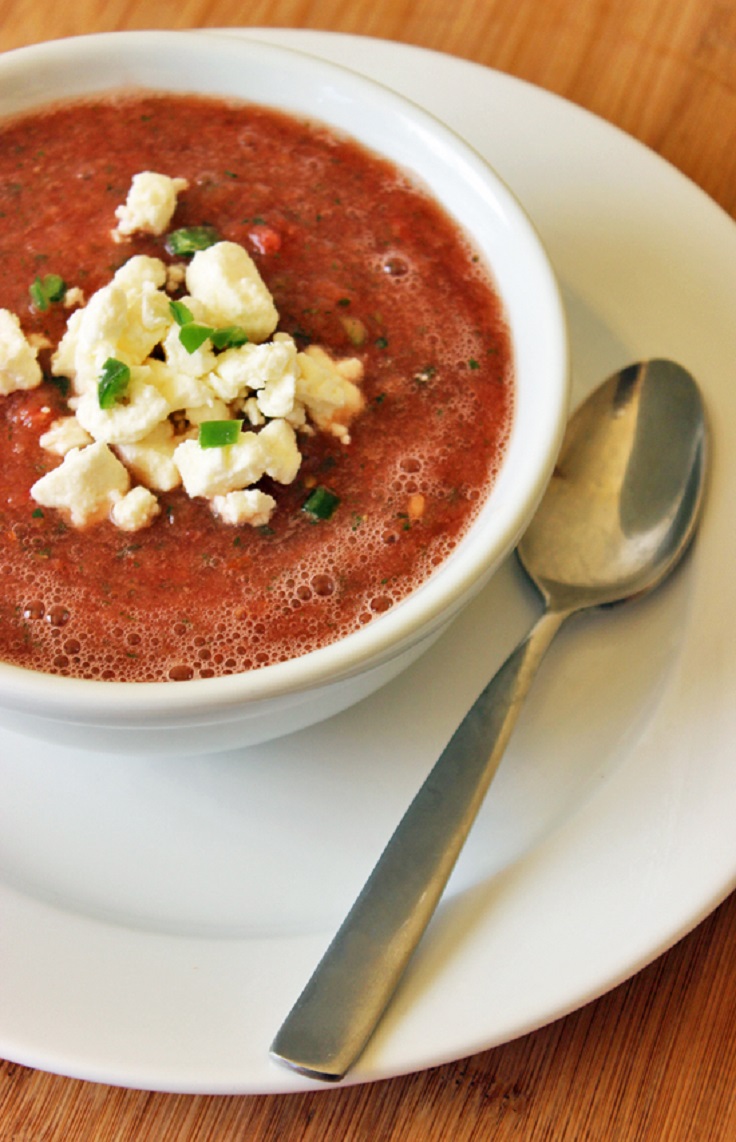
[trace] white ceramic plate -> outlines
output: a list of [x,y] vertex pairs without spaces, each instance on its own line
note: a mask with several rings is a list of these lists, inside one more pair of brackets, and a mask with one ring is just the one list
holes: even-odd
[[[572,333],[575,393],[579,397],[608,372],[638,357],[672,356],[694,372],[703,386],[714,432],[714,469],[706,520],[688,566],[654,597],[625,609],[577,620],[553,647],[448,893],[387,1018],[350,1081],[366,1081],[427,1067],[508,1040],[585,1003],[649,962],[718,904],[736,881],[736,683],[733,486],[736,469],[736,325],[736,226],[706,196],[660,159],[608,125],[543,91],[466,62],[396,44],[318,33],[264,30],[247,34],[324,55],[393,85],[456,127],[493,162],[536,221],[564,286]],[[390,687],[320,727],[248,751],[191,759],[119,758],[54,749],[5,732],[0,743],[0,1055],[40,1068],[121,1085],[187,1092],[284,1093],[316,1086],[269,1061],[269,1043],[416,788],[470,701],[527,626],[536,605],[509,562],[436,647]]]

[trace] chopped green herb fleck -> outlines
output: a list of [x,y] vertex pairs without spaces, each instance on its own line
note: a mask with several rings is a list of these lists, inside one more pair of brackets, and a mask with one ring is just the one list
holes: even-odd
[[31,514],[33,519],[44,519],[44,512],[40,507],[35,509]]
[[223,447],[236,443],[240,435],[242,424],[241,420],[214,420],[202,422],[199,427],[199,444],[201,448]]
[[100,409],[110,409],[125,395],[130,379],[130,368],[124,363],[115,358],[109,358],[105,361],[102,374],[98,383],[98,400]]
[[316,520],[327,520],[332,516],[339,505],[340,500],[338,496],[322,485],[318,485],[311,493],[303,505],[302,510]]
[[179,340],[188,353],[192,354],[203,345],[204,342],[214,334],[215,330],[211,327],[194,321],[190,321],[182,326],[179,333]]
[[165,247],[170,254],[177,256],[191,255],[200,250],[206,249],[219,241],[220,237],[216,227],[209,225],[186,227],[170,232],[165,239]]
[[173,318],[177,325],[181,326],[190,323],[194,320],[193,314],[183,301],[171,300],[169,303],[169,308]]
[[60,276],[55,274],[48,274],[43,277],[37,276],[29,288],[29,291],[33,305],[40,311],[46,311],[51,303],[61,301],[66,293],[66,284]]
[[389,343],[387,338],[383,337],[378,337],[375,341],[376,346],[380,349],[384,349],[387,348]]
[[194,320],[194,316],[188,306],[183,301],[173,300],[169,302],[170,311],[175,321],[180,327],[179,339],[183,346],[190,354],[196,351],[208,338],[212,341],[214,348],[219,350],[244,345],[249,339],[244,328],[238,325],[229,326],[217,329]]
[[474,358],[470,358],[468,362],[468,367],[472,370],[476,370],[480,368],[479,362]]
[[44,277],[43,282],[45,292],[50,302],[57,302],[63,300],[66,290],[66,283],[59,275],[53,274],[49,274]]
[[216,349],[220,350],[232,347],[238,347],[247,343],[249,339],[245,330],[240,326],[234,325],[214,330],[211,336],[212,343]]

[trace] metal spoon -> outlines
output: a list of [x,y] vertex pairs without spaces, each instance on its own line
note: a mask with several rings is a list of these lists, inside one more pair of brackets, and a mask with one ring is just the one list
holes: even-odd
[[545,600],[545,612],[478,698],[448,744],[398,826],[361,893],[272,1044],[271,1057],[310,1077],[333,1082],[343,1077],[362,1053],[433,913],[493,777],[540,660],[562,623],[574,612],[635,597],[658,585],[676,565],[693,535],[702,504],[706,465],[707,429],[700,395],[692,376],[671,361],[655,360],[626,368],[596,389],[571,418],[556,468],[539,509],[518,549],[519,560]]

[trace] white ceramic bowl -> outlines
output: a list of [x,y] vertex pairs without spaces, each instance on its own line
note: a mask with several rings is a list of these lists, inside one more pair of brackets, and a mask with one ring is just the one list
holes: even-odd
[[331,124],[413,173],[463,226],[489,264],[506,309],[515,358],[516,402],[513,429],[500,475],[475,525],[440,569],[414,594],[366,627],[318,651],[256,671],[227,677],[174,683],[118,683],[68,679],[0,664],[0,725],[59,743],[118,752],[187,754],[253,744],[300,728],[338,712],[389,681],[424,651],[466,603],[479,591],[515,544],[538,503],[553,466],[566,420],[568,389],[567,343],[563,311],[555,278],[534,229],[512,194],[474,150],[431,116],[389,90],[344,69],[292,51],[223,35],[169,32],[134,32],[89,36],[21,49],[0,57],[0,117],[55,100],[127,86],[218,94],[258,102]]

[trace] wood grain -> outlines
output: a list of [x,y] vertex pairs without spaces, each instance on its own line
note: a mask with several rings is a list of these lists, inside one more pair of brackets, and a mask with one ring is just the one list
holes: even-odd
[[[630,981],[572,1015],[519,1040],[452,1065],[374,1085],[287,1096],[237,1097],[175,1096],[109,1088],[37,1072],[10,1062],[0,1065],[0,1142],[119,1142],[142,1139],[170,1142],[246,1139],[261,1142],[488,1142],[610,1142],[727,1142],[736,1135],[736,895],[732,897],[678,945]],[[731,0],[417,0],[111,0],[78,0],[65,6],[6,0],[0,3],[0,49],[86,32],[157,27],[279,26],[327,29],[399,40],[451,53],[517,75],[582,105],[642,140],[686,173],[730,214],[736,217],[736,3]]]
[[9,1063],[0,1066],[0,1139],[21,1142],[79,1139],[112,1142],[143,1139],[170,1142],[246,1139],[261,1142],[451,1142],[615,1142],[727,1142],[736,1136],[736,989],[733,970],[736,941],[736,898],[731,898],[692,934],[632,980],[574,1014],[531,1035],[452,1065],[373,1085],[286,1096],[230,1097],[178,1096],[122,1090],[51,1076]]
[[5,0],[0,5],[0,51],[46,39],[103,31],[148,28],[226,27],[244,25],[325,29],[397,40],[451,53],[517,75],[585,106],[644,141],[685,172],[733,215],[736,209],[736,5],[731,0],[555,0],[376,0],[253,0],[245,5],[236,0],[111,0],[76,0],[73,4],[47,6],[32,0]]

